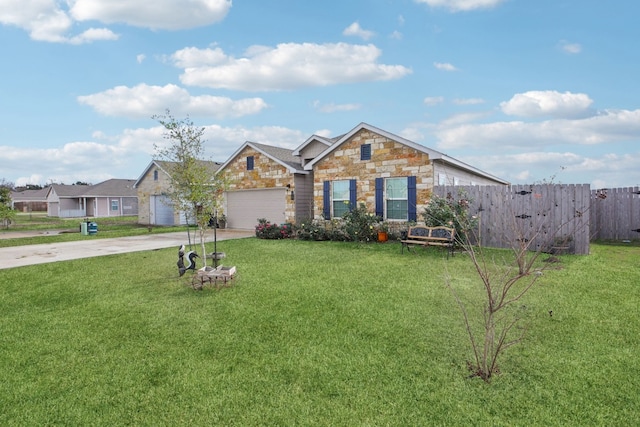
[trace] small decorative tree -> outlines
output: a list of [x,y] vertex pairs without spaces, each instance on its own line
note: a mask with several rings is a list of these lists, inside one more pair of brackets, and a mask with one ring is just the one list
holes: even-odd
[[162,148],[156,147],[156,154],[159,159],[171,162],[169,171],[171,187],[168,193],[174,207],[189,218],[193,219],[198,228],[203,261],[206,267],[205,233],[211,218],[217,215],[221,207],[222,196],[226,186],[226,182],[223,176],[216,174],[215,162],[201,160],[204,156],[204,128],[195,126],[189,118],[176,120],[167,109],[165,114],[153,116],[165,129],[164,138],[170,141],[169,145]]
[[0,223],[2,223],[5,228],[8,228],[15,217],[16,212],[11,206],[11,187],[2,180],[0,183]]

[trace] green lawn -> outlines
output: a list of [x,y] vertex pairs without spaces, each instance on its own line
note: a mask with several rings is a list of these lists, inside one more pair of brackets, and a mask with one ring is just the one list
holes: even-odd
[[468,376],[466,361],[471,357],[460,313],[444,280],[445,272],[453,277],[453,285],[466,298],[473,298],[478,285],[469,258],[461,253],[447,260],[443,251],[431,250],[401,255],[399,243],[375,244],[260,240],[252,238],[220,242],[218,249],[226,252],[225,265],[236,265],[239,273],[235,287],[194,291],[188,285],[189,277],[177,278],[176,249],[170,249],[10,269],[0,271],[0,425],[117,425],[414,426],[437,425],[482,426],[631,426],[640,425],[640,316],[640,247],[593,244],[590,256],[566,256],[541,276],[539,283],[521,303],[528,330],[525,342],[508,350],[500,364],[501,373],[489,384]]

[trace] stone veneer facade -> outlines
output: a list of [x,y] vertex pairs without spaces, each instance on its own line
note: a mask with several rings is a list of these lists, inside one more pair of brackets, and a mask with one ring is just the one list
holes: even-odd
[[[294,175],[284,166],[278,163],[269,157],[254,149],[247,146],[224,168],[224,175],[228,183],[228,191],[249,190],[273,188],[283,188],[289,185],[291,191],[295,191]],[[295,222],[295,204],[289,197],[285,197],[285,222]],[[247,157],[254,156],[254,167],[252,171],[247,170]]]
[[[434,183],[433,168],[428,155],[405,145],[377,134],[366,129],[362,129],[319,162],[314,167],[314,218],[321,218],[323,205],[323,181],[357,179],[357,196],[358,206],[363,201],[371,212],[375,212],[375,178],[416,176],[417,192],[417,211],[419,220],[424,208],[431,195]],[[360,148],[361,144],[371,144],[371,160],[360,160]]]
[[[171,186],[171,182],[170,177],[155,164],[152,164],[138,182],[137,188],[138,202],[138,224],[150,224],[150,196],[157,196],[165,194]],[[175,223],[179,225],[179,214],[176,212],[174,219]],[[156,170],[158,174],[158,179],[154,181],[154,173]]]

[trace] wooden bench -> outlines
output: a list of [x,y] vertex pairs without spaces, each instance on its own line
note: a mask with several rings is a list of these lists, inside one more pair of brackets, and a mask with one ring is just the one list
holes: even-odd
[[410,227],[405,238],[401,240],[402,254],[406,246],[408,251],[414,246],[421,246],[425,247],[430,246],[437,246],[445,248],[448,250],[447,255],[448,257],[450,253],[453,257],[454,252],[453,252],[455,241],[455,229],[449,227],[441,226],[431,227],[418,225]]

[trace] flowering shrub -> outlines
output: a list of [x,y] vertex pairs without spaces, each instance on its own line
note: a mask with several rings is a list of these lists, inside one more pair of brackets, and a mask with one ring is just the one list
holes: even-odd
[[316,221],[309,221],[303,223],[298,227],[296,235],[298,239],[303,240],[310,240],[314,241],[331,240],[328,235],[330,234],[325,225],[320,223]]
[[377,240],[377,231],[380,218],[368,211],[365,204],[361,203],[360,205],[345,213],[342,217],[344,222],[343,231],[350,241],[373,241]]
[[258,224],[255,228],[256,237],[263,239],[284,239],[293,237],[293,230],[291,225],[285,224],[282,225],[272,224],[267,220],[263,218],[258,219]]
[[477,217],[469,215],[469,207],[471,202],[465,193],[461,192],[457,201],[450,195],[445,198],[433,195],[429,201],[422,215],[427,226],[447,226],[455,229],[457,241],[465,241],[468,232],[477,226]]

